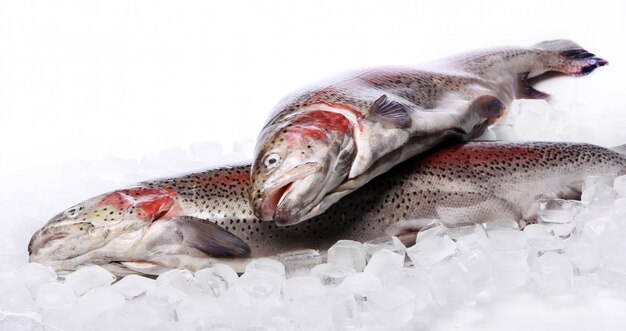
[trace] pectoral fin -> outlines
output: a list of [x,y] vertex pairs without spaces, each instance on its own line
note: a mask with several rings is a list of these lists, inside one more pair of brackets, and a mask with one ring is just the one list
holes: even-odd
[[183,243],[199,250],[210,256],[244,256],[250,254],[250,249],[247,244],[235,235],[212,222],[189,216],[181,216],[170,220],[176,223],[176,229],[182,236]]
[[395,101],[389,100],[386,95],[383,95],[375,101],[371,106],[368,112],[368,117],[374,121],[377,121],[387,128],[400,128],[405,129],[410,127],[412,122],[406,106]]

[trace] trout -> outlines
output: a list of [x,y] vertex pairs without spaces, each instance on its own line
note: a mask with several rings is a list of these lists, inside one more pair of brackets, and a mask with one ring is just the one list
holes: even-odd
[[585,75],[608,63],[567,40],[545,41],[528,48],[510,47],[479,51],[416,67],[390,67],[363,71],[312,87],[288,97],[279,103],[258,137],[253,159],[249,198],[255,215],[260,219],[286,225],[298,223],[321,213],[337,201],[402,161],[421,153],[452,137],[464,141],[480,136],[488,125],[493,123],[506,112],[506,107],[515,99],[546,99],[548,95],[533,88],[529,80],[549,72],[556,72],[573,76]]
[[397,236],[408,245],[414,242],[416,233],[436,219],[448,227],[507,219],[532,223],[537,215],[540,200],[557,198],[574,199],[580,197],[583,180],[590,175],[618,176],[626,173],[626,157],[616,151],[587,144],[535,142],[531,143],[492,142],[474,142],[463,145],[453,145],[400,164],[340,201],[325,212],[304,223],[283,227],[258,219],[250,207],[246,192],[249,182],[249,165],[224,167],[174,178],[144,182],[137,186],[100,195],[73,206],[55,216],[32,237],[28,248],[31,261],[49,265],[61,271],[70,271],[89,264],[100,264],[118,274],[130,273],[157,274],[175,268],[199,269],[218,263],[226,263],[241,273],[247,262],[254,258],[266,257],[301,249],[314,249],[323,252],[340,239],[349,239],[363,242],[391,235]]

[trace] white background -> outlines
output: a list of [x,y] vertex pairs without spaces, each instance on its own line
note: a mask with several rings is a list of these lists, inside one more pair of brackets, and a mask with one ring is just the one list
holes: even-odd
[[[626,75],[626,5],[620,1],[326,1],[0,1],[0,202],[0,227],[4,237],[0,249],[23,250],[30,234],[56,212],[89,196],[141,179],[178,173],[250,156],[250,147],[273,105],[286,93],[302,85],[349,69],[388,64],[414,64],[477,48],[506,45],[530,45],[546,39],[569,38],[610,61],[611,65],[583,78],[560,78],[542,83],[540,88],[555,95],[550,103],[579,124],[567,137],[606,145],[626,143],[623,99]],[[485,298],[477,307],[441,318],[432,328],[494,330],[519,328],[600,330],[626,324],[625,299],[614,292],[591,289],[570,298],[543,301],[526,292],[499,298]],[[215,142],[193,145],[202,150],[191,156],[185,151],[196,142]],[[194,162],[176,161],[194,156]],[[240,155],[219,157],[220,153]],[[537,123],[549,128],[553,123]]]

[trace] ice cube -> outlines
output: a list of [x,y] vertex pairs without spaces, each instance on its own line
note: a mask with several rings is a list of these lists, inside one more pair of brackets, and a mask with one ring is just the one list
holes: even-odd
[[47,283],[55,282],[57,280],[57,276],[53,268],[49,266],[44,266],[40,264],[36,263],[31,263],[20,266],[17,270],[17,274],[16,275],[20,282],[28,288],[30,292],[33,299],[36,298],[38,289],[43,285]]
[[598,273],[601,279],[602,279],[611,285],[626,291],[626,259],[623,257],[615,256],[604,258],[602,266],[599,270]]
[[[281,269],[276,269],[275,263],[267,264],[262,263],[252,268],[246,268],[246,271],[238,280],[237,284],[253,298],[267,300],[267,299],[278,300],[281,290],[282,284],[284,280],[284,268],[282,274],[280,273]],[[278,261],[273,261],[279,264],[282,266]],[[270,272],[263,271],[265,270]]]
[[520,231],[515,229],[507,228],[487,228],[487,234],[490,241],[494,249],[501,251],[519,250],[526,249],[528,245],[525,235]]
[[42,317],[44,324],[52,331],[62,330],[67,331],[80,331],[84,330],[83,325],[84,323],[95,316],[88,308],[79,304],[59,306],[43,312]]
[[484,224],[486,232],[488,233],[492,231],[501,230],[520,230],[518,222],[510,220],[497,220],[495,221],[491,221]]
[[217,298],[209,296],[195,296],[188,298],[178,305],[175,308],[178,321],[189,324],[193,324],[197,319],[210,317],[215,318],[223,315],[224,313],[221,306],[218,303]]
[[570,245],[565,249],[565,254],[570,260],[577,274],[586,274],[594,272],[600,267],[601,259],[600,252],[597,246],[582,242],[578,242]]
[[285,280],[283,287],[283,292],[286,300],[289,301],[305,296],[323,296],[326,292],[326,290],[317,277],[308,276],[304,276]]
[[590,220],[585,222],[582,225],[581,241],[593,244],[598,242],[606,228],[610,226],[612,222],[608,216],[602,216]]
[[491,274],[493,287],[507,289],[513,289],[523,286],[527,282],[530,270],[527,262],[528,252],[524,250],[511,250],[507,251],[493,251],[489,258],[491,264],[492,272]]
[[318,278],[323,285],[328,286],[336,286],[340,284],[347,276],[356,272],[353,268],[344,267],[331,265],[327,263],[316,265],[311,271],[311,276]]
[[217,297],[221,295],[229,288],[233,286],[238,279],[237,273],[230,266],[223,264],[215,264],[213,267],[205,268],[195,272],[194,286]]
[[618,193],[612,188],[612,177],[606,176],[588,176],[585,180],[583,184],[581,198],[581,202],[587,204],[591,204],[599,206],[611,206],[616,198]]
[[313,296],[301,296],[292,300],[287,307],[289,313],[295,324],[294,330],[332,330],[330,317],[331,313],[327,299],[325,297]]
[[486,288],[491,278],[491,266],[487,255],[482,249],[475,249],[471,250],[467,250],[458,256],[459,260],[467,271],[467,277],[472,286],[472,293],[477,294]]
[[124,317],[122,313],[116,310],[108,310],[100,314],[92,317],[83,323],[84,329],[91,331],[107,331],[111,330],[122,331],[132,331],[131,327],[128,322]]
[[192,290],[193,279],[193,275],[189,270],[183,269],[175,269],[166,272],[158,276],[153,286],[147,290],[147,295],[150,296],[165,299],[171,303],[178,303],[186,299]]
[[563,255],[552,252],[547,252],[536,259],[531,266],[530,276],[534,286],[538,293],[542,295],[563,295],[571,292],[573,284],[573,268],[569,260]]
[[389,275],[387,282],[387,284],[395,284],[403,286],[413,293],[415,297],[415,310],[423,310],[429,303],[431,300],[429,285],[429,277],[425,270],[418,268],[406,268],[406,267]]
[[365,268],[366,258],[365,246],[360,242],[349,240],[340,240],[328,249],[328,264],[356,269],[357,272],[361,272]]
[[97,287],[92,289],[77,299],[77,304],[85,308],[89,311],[89,317],[92,317],[102,313],[110,309],[121,307],[126,302],[123,296],[109,287]]
[[395,236],[390,236],[364,242],[366,253],[366,260],[369,261],[374,254],[379,251],[383,249],[387,249],[401,255],[404,255],[406,251],[405,245]]
[[339,292],[334,294],[329,298],[330,302],[331,319],[335,330],[340,331],[355,329],[361,327],[359,312],[354,296],[349,293]]
[[183,323],[176,321],[170,321],[162,324],[154,325],[144,328],[143,331],[178,331],[186,329],[185,325]]
[[368,297],[368,304],[377,323],[376,324],[388,327],[399,327],[408,323],[413,317],[415,300],[415,296],[411,291],[404,287],[399,285],[391,285],[391,286],[372,292]]
[[364,270],[365,273],[370,273],[382,279],[386,274],[395,271],[399,270],[403,267],[405,259],[404,253],[401,255],[386,249],[384,249],[375,253],[371,258]]
[[523,233],[525,234],[529,244],[529,246],[539,251],[544,251],[559,250],[565,248],[565,242],[555,235],[548,225],[540,224],[529,224],[524,228]]
[[416,236],[416,241],[423,240],[427,238],[437,237],[441,237],[446,234],[448,230],[443,224],[438,221],[433,219],[433,220],[424,221],[424,223],[429,222],[431,223],[426,226],[419,231]]
[[341,289],[353,294],[361,310],[365,310],[367,308],[365,306],[368,302],[368,295],[382,288],[382,284],[381,280],[377,277],[371,274],[367,273],[356,273],[346,277],[341,285]]
[[473,302],[473,291],[471,282],[467,275],[467,270],[457,257],[451,257],[434,265],[427,271],[430,279],[429,283],[432,299],[439,308],[446,310],[457,310],[472,302]]
[[76,294],[79,296],[85,293],[89,290],[96,287],[110,285],[116,278],[112,273],[99,266],[94,265],[84,267],[67,275],[65,278],[65,283],[71,286]]
[[24,285],[20,284],[0,284],[0,291],[1,295],[0,306],[0,311],[22,312],[25,311],[35,311],[36,307],[34,302],[28,289]]
[[[130,331],[138,330],[142,330],[147,327],[167,322],[173,319],[174,314],[172,309],[166,301],[154,301],[146,297],[140,297],[128,302],[123,306],[113,310],[109,310],[91,319],[97,321],[105,316],[105,318],[118,319],[121,325]],[[117,328],[105,328],[105,330],[120,330]]]
[[276,260],[269,258],[260,258],[254,260],[247,265],[244,272],[248,272],[252,270],[255,270],[263,272],[270,273],[277,275],[284,279],[285,275],[285,268],[283,264]]
[[458,249],[462,252],[472,251],[476,249],[487,250],[490,248],[490,243],[487,237],[484,227],[478,224],[458,227],[448,229],[447,233],[452,240],[456,243]]
[[289,278],[306,275],[310,274],[311,269],[317,265],[322,263],[322,258],[319,251],[311,249],[303,249],[276,255],[276,259],[283,264],[285,268],[286,278]]
[[40,287],[37,293],[36,300],[37,306],[44,310],[47,310],[54,307],[64,306],[68,306],[72,305],[76,303],[77,298],[73,290],[69,285],[61,283],[47,283]]
[[147,292],[154,287],[155,283],[154,279],[132,274],[124,277],[120,280],[112,285],[112,289],[123,295],[127,299],[129,300],[143,294]]
[[560,224],[573,222],[575,218],[584,208],[584,204],[579,201],[558,199],[544,199],[539,201],[539,210],[538,214],[540,223],[545,224],[550,224],[555,223]]
[[452,256],[457,253],[457,247],[455,243],[446,233],[441,236],[435,236],[423,237],[417,240],[414,246],[407,248],[407,254],[414,264],[423,268],[428,268],[448,257]]

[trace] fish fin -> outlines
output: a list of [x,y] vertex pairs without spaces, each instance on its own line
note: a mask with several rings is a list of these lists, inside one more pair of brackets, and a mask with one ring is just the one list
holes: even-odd
[[475,112],[480,116],[484,118],[492,119],[496,119],[500,117],[504,114],[505,106],[498,98],[492,95],[482,95],[472,101],[470,105],[470,111]]
[[392,126],[393,127],[405,129],[410,127],[412,122],[405,105],[388,99],[387,95],[382,95],[373,103],[368,111],[368,115],[370,118],[380,122],[386,127]]
[[565,74],[576,76],[580,76],[589,74],[597,68],[608,64],[608,61],[596,56],[592,53],[589,52],[574,42],[569,40],[549,40],[537,44],[533,46],[543,50],[554,52],[568,60],[552,69]]
[[528,79],[529,72],[525,72],[520,74],[517,82],[517,89],[515,97],[523,99],[547,99],[551,96],[548,94],[537,90],[532,87]]
[[179,216],[170,220],[178,224],[177,229],[182,235],[182,241],[187,245],[196,248],[206,254],[213,256],[244,256],[250,254],[250,249],[247,244],[235,235],[212,222],[198,218],[189,216]]
[[623,145],[615,146],[610,149],[616,152],[625,156],[626,156],[626,144],[624,144]]
[[158,275],[167,271],[171,270],[172,268],[164,266],[154,263],[146,261],[128,261],[126,262],[120,262],[120,264],[129,269],[135,272],[148,275]]
[[482,121],[474,126],[470,132],[461,135],[461,140],[464,141],[468,141],[481,136],[485,131],[487,128],[491,123],[490,119],[485,119]]

